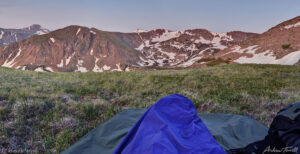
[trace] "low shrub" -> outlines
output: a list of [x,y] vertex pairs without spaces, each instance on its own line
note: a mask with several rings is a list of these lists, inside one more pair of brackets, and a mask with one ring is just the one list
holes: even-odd
[[290,44],[283,44],[282,47],[282,49],[286,49],[290,48]]

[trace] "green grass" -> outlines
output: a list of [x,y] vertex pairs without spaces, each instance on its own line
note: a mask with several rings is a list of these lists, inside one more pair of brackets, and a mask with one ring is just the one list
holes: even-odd
[[225,65],[194,69],[127,72],[87,73],[43,73],[0,68],[0,146],[10,148],[17,146],[41,152],[58,152],[67,148],[92,129],[109,119],[116,114],[126,108],[144,108],[149,107],[158,100],[167,95],[177,93],[184,95],[193,101],[198,112],[221,113],[230,113],[250,116],[268,126],[278,111],[286,105],[300,100],[300,68],[296,66],[264,65]]

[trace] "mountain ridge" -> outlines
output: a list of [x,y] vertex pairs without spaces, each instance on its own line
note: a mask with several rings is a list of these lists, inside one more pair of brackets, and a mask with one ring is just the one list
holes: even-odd
[[59,29],[43,35],[35,35],[24,40],[0,48],[0,66],[26,70],[58,72],[92,72],[115,71],[124,71],[154,68],[160,68],[164,69],[173,68],[200,67],[215,64],[246,63],[286,64],[291,65],[299,63],[300,55],[300,46],[298,42],[300,41],[300,26],[300,16],[279,24],[260,34],[248,32],[236,31],[221,33],[212,32],[205,29],[192,29],[177,31],[173,31],[164,29],[144,30],[138,30],[130,33],[102,31],[97,29],[74,25]]

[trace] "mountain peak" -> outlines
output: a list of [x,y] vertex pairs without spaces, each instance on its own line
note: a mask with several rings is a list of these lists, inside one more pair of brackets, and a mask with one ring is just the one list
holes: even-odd
[[23,29],[30,30],[38,30],[42,28],[42,26],[38,24],[33,24],[28,27],[23,28]]

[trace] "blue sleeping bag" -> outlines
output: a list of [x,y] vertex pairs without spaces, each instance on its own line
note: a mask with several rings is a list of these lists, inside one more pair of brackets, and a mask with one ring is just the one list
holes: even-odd
[[144,113],[144,114],[133,127],[113,153],[118,154],[177,154],[181,153],[188,154],[225,154],[225,152],[219,144],[214,139],[203,122],[198,116],[195,108],[192,102],[185,97],[178,94],[174,94],[165,97],[161,99]]

